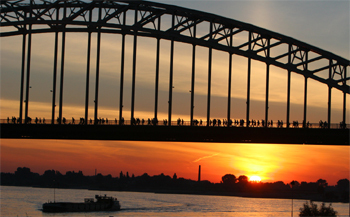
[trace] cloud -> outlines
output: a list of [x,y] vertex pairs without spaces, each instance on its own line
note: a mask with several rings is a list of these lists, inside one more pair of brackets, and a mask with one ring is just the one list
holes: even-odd
[[204,159],[213,157],[219,154],[217,153],[214,154],[209,156],[205,156],[197,159],[192,162],[197,162]]

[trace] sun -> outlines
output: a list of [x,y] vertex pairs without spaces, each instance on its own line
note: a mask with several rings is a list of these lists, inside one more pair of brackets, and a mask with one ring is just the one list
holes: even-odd
[[254,175],[255,176],[252,176],[248,179],[252,182],[260,182],[261,180],[262,179],[258,176]]

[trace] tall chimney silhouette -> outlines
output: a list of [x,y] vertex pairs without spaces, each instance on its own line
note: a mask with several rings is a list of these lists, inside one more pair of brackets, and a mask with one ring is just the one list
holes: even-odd
[[201,178],[201,165],[199,165],[198,178],[198,182],[200,182]]

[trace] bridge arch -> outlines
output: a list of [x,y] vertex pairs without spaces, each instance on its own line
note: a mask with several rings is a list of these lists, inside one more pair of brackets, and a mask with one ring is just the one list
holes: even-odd
[[[137,36],[157,38],[157,56],[156,77],[159,73],[159,40],[169,40],[171,44],[170,59],[168,122],[171,125],[172,103],[174,41],[192,45],[191,110],[191,125],[193,122],[195,61],[196,51],[196,46],[208,47],[208,77],[207,120],[210,119],[211,76],[212,72],[211,65],[213,49],[229,53],[228,106],[227,119],[230,119],[230,112],[232,55],[238,55],[248,58],[248,72],[246,120],[250,120],[250,85],[251,59],[266,63],[266,85],[265,120],[268,121],[269,92],[269,76],[270,64],[288,71],[287,96],[287,123],[290,123],[289,117],[290,99],[290,77],[292,72],[304,76],[305,81],[304,102],[304,122],[306,122],[307,82],[310,78],[328,86],[328,124],[330,120],[332,87],[340,90],[343,94],[343,123],[345,123],[346,107],[346,94],[350,94],[350,89],[347,83],[349,79],[348,71],[350,64],[349,60],[308,44],[280,34],[249,24],[212,14],[170,5],[144,1],[57,1],[1,1],[1,37],[23,35],[21,94],[23,94],[24,86],[24,74],[27,76],[25,108],[25,120],[28,116],[28,104],[30,65],[31,35],[41,33],[55,33],[55,63],[57,63],[57,55],[58,33],[62,34],[61,76],[63,77],[65,36],[66,32],[86,32],[89,36],[89,47],[91,43],[91,33],[97,33],[97,66],[94,119],[97,120],[98,104],[98,82],[101,34],[106,33],[118,34],[122,35],[122,47],[121,74],[123,75],[123,68],[125,48],[125,36],[130,35],[134,36],[132,93],[131,118],[134,117],[136,58]],[[62,120],[62,114],[63,80],[61,79],[60,87],[59,112],[59,119]],[[123,83],[121,78],[120,111],[119,119],[122,119]],[[54,120],[56,87],[53,87],[52,120]],[[235,44],[235,37],[247,36],[243,43]],[[156,86],[155,107],[155,117],[157,117],[157,90]],[[21,95],[20,112],[20,120],[22,117],[23,95]],[[27,58],[26,74],[24,70],[24,59]],[[57,73],[57,66],[54,67],[55,78]],[[87,120],[87,103],[86,105],[85,119]],[[24,46],[27,39],[28,47]],[[27,48],[27,57],[24,56]]]

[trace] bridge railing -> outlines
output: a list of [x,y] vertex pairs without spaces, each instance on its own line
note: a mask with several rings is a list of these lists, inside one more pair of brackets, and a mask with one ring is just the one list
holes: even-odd
[[[166,126],[169,124],[167,120],[158,120],[158,122],[154,121],[150,119],[135,119],[134,121],[128,120],[122,120],[122,124],[118,119],[99,119],[95,124],[95,120],[89,119],[86,124],[84,119],[75,119],[62,119],[61,125],[85,125],[83,124],[91,125],[133,125],[140,126],[138,125],[161,126]],[[286,128],[288,124],[281,122],[269,122],[266,127],[264,123],[264,125],[259,121],[251,121],[248,127],[257,128],[261,128],[265,127],[272,128]],[[294,122],[290,124],[289,128],[328,128],[328,124],[326,123],[308,123],[303,126],[303,123]],[[52,124],[52,119],[38,118],[33,119],[28,120],[27,124]],[[209,122],[209,127],[227,127],[228,122],[224,120],[217,121],[220,119],[214,119]],[[179,119],[171,122],[171,126],[191,126],[191,121],[184,121],[183,119]],[[10,118],[6,119],[0,119],[0,124],[21,124],[21,121],[17,118]],[[340,124],[331,123],[329,128],[334,129],[350,129],[350,124]],[[229,127],[246,127],[246,122],[239,120],[233,120]],[[198,120],[194,120],[193,126],[203,127],[207,126],[207,121]],[[57,125],[61,123],[56,118],[53,123]],[[22,120],[22,124],[25,122]]]

